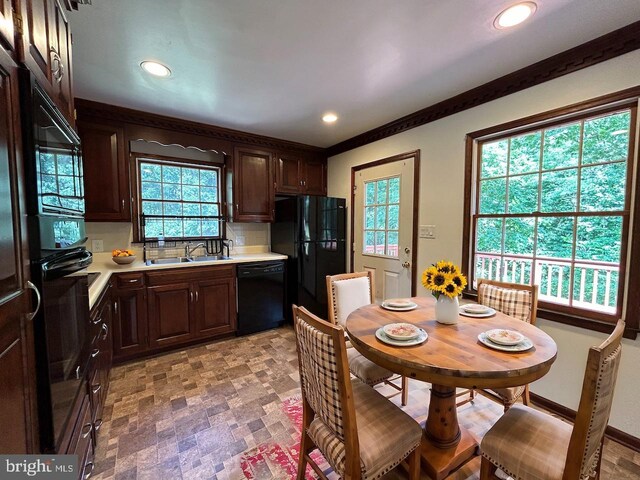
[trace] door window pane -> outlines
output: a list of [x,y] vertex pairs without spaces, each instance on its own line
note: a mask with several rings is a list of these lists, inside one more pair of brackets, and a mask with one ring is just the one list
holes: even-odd
[[400,186],[400,176],[365,182],[364,186],[365,196],[364,200],[365,204],[363,211],[363,240],[362,253],[372,255],[382,255],[398,257],[399,218],[400,208],[399,204]]

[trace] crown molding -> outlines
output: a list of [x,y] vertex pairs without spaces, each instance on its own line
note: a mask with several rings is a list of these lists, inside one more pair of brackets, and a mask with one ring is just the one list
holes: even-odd
[[555,55],[450,98],[353,137],[327,148],[325,154],[329,157],[400,133],[483,104],[608,60],[640,48],[640,20],[573,48]]
[[277,150],[294,151],[305,153],[322,154],[325,149],[318,147],[226,128],[159,115],[127,108],[114,106],[86,99],[76,98],[75,105],[80,119],[95,118],[116,122],[132,124],[190,134],[204,136],[236,144],[248,145]]

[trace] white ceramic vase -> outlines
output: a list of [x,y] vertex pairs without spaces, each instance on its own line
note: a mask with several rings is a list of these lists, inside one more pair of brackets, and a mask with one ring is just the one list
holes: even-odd
[[436,312],[436,321],[442,324],[455,324],[458,322],[459,314],[459,304],[458,297],[450,298],[443,294],[440,294],[436,301],[435,314]]

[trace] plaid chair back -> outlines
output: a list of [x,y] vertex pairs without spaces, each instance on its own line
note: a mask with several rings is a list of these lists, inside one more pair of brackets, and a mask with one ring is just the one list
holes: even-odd
[[486,283],[482,280],[478,286],[478,301],[479,303],[492,308],[505,314],[526,322],[531,323],[532,315],[532,307],[534,300],[532,292],[528,290],[522,290],[515,288],[507,288],[491,283]]
[[[624,329],[624,322],[620,321],[611,336],[599,347],[592,347],[589,352],[582,394],[568,455],[568,464],[580,465],[579,472],[580,478],[588,478],[593,472],[596,467],[601,451],[601,443],[608,423],[621,356],[621,340]],[[582,458],[574,458],[571,463],[571,456],[578,456]]]
[[[298,313],[294,318],[300,363],[300,369],[302,392],[314,413],[338,436],[340,440],[344,441],[343,407],[340,395],[340,376],[337,361],[337,353],[332,336],[317,329],[308,323],[298,309]],[[343,342],[344,342],[344,335],[340,335]]]

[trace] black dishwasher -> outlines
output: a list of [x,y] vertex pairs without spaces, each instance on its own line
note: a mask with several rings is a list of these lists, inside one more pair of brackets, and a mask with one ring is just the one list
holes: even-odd
[[284,321],[284,304],[285,300],[284,283],[285,268],[284,261],[269,261],[267,262],[246,263],[238,265],[237,269],[238,321],[237,335],[243,335],[273,328],[281,325]]

